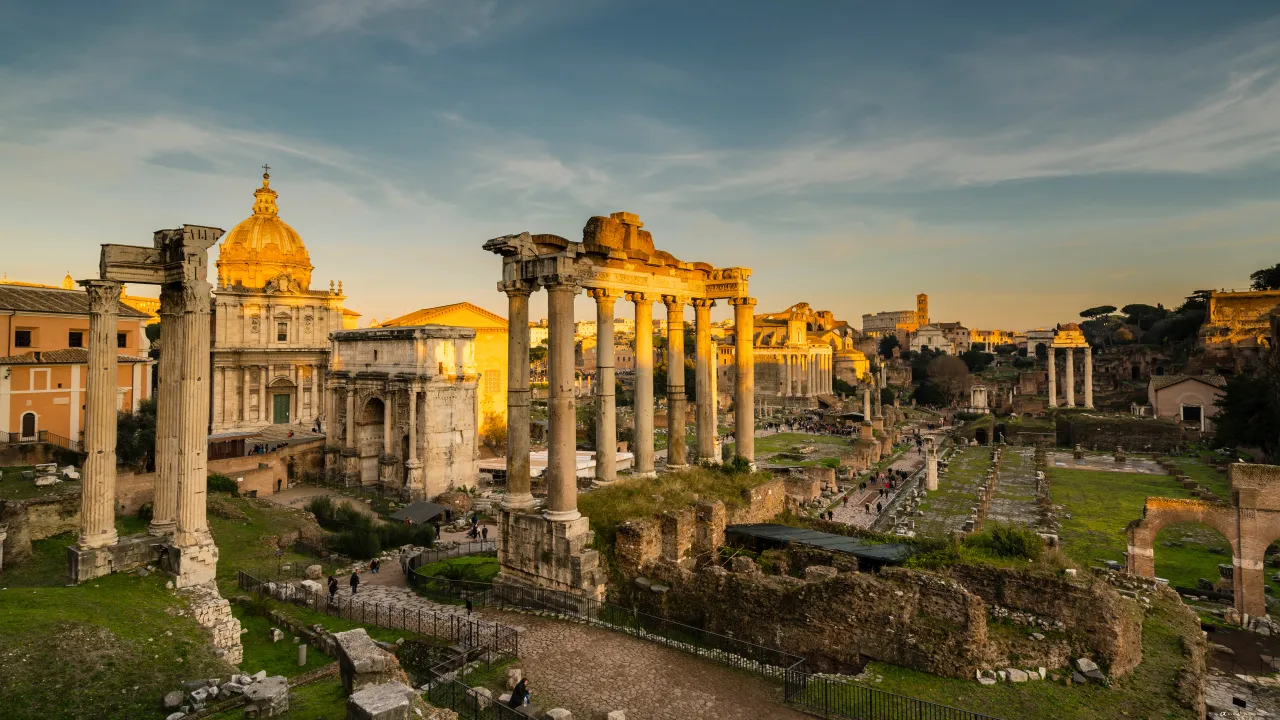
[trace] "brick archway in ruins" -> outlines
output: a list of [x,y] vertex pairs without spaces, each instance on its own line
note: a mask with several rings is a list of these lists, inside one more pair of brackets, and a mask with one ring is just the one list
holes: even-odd
[[1267,547],[1280,537],[1280,467],[1239,463],[1229,466],[1228,474],[1231,490],[1231,505],[1197,500],[1156,497],[1148,498],[1144,506],[1143,518],[1130,523],[1127,529],[1128,537],[1127,571],[1146,577],[1155,577],[1154,541],[1159,531],[1169,525],[1192,522],[1204,524],[1220,532],[1230,543],[1232,551],[1234,608],[1243,615],[1260,616],[1267,614],[1265,598],[1264,561]]

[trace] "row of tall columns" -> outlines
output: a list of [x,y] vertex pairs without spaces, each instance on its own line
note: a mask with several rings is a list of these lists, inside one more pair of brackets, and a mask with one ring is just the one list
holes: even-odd
[[[579,289],[575,283],[553,279],[546,283],[548,294],[548,497],[546,518],[558,521],[571,521],[580,517],[576,502],[576,405],[573,392],[573,299]],[[717,433],[714,348],[710,333],[710,300],[663,296],[667,310],[668,380],[668,468],[688,466],[685,436],[684,337],[683,304],[694,304],[697,335],[697,443],[699,458],[714,459]],[[504,506],[510,510],[532,506],[529,464],[529,363],[528,302],[533,286],[514,280],[503,287],[509,298],[507,497]],[[590,295],[596,301],[598,382],[595,394],[596,444],[596,482],[604,485],[616,479],[616,426],[614,313],[619,293],[605,289],[590,289]],[[636,362],[634,474],[641,477],[654,475],[653,428],[653,353],[651,329],[653,294],[629,291],[626,298],[634,303],[636,323]],[[752,337],[754,299],[743,298],[732,301],[739,329],[738,375],[736,389],[738,455],[753,460],[754,415]]]
[[787,353],[781,356],[781,378],[779,394],[785,397],[809,397],[833,393],[831,356],[822,354],[816,355]]
[[[161,382],[157,411],[157,471],[153,521],[147,530],[153,535],[174,534],[174,545],[181,549],[213,544],[206,518],[207,456],[207,426],[209,414],[209,284],[196,281],[162,287],[160,313],[166,323]],[[89,334],[85,437],[88,456],[85,465],[78,547],[86,550],[113,546],[118,540],[115,529],[117,344],[116,339],[121,282],[109,280],[82,281],[89,298]]]
[[[1065,376],[1065,407],[1072,408],[1076,407],[1076,392],[1074,374],[1074,348],[1065,348],[1066,357]],[[1084,347],[1084,408],[1093,410],[1092,351],[1091,347]],[[1056,360],[1057,348],[1048,347],[1048,385],[1049,407],[1058,407]]]

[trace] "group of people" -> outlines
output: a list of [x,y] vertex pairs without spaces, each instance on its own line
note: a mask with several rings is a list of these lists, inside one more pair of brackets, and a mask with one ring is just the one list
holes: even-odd
[[[330,603],[334,602],[339,589],[339,583],[335,576],[329,575],[327,582],[327,587],[329,594]],[[361,583],[358,570],[353,572],[348,580],[353,597],[358,591],[358,586]]]

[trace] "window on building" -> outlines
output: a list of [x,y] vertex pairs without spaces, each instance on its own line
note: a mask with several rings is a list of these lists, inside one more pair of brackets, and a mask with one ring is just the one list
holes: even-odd
[[14,343],[15,347],[32,347],[33,343],[33,334],[31,330],[15,330],[14,339]]
[[68,347],[73,348],[80,348],[84,347],[84,331],[69,331],[68,336]]
[[288,322],[277,322],[277,341],[282,342],[288,342]]
[[128,337],[128,332],[124,333],[117,333],[117,348],[129,348]]
[[1200,423],[1202,418],[1202,406],[1198,405],[1182,405],[1182,421],[1188,423]]

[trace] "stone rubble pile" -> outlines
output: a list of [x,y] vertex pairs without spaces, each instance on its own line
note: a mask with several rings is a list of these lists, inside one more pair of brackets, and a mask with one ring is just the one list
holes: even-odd
[[1067,626],[1060,620],[1041,617],[1031,613],[1009,609],[999,605],[991,604],[988,609],[989,616],[994,620],[1007,620],[1016,624],[1051,631],[1065,631]]
[[191,609],[194,620],[211,633],[213,646],[217,655],[232,665],[239,665],[243,659],[243,648],[240,639],[242,629],[239,620],[232,615],[229,601],[221,597],[215,585],[211,584],[193,586],[182,591]]
[[[182,689],[169,692],[163,697],[163,706],[166,711],[172,711],[165,720],[177,720],[198,712],[215,703],[228,700],[243,694],[249,701],[258,703],[255,717],[272,717],[272,714],[261,714],[262,708],[279,715],[288,709],[288,681],[282,676],[269,678],[264,670],[252,675],[233,674],[225,681],[219,678],[184,681]],[[279,697],[283,686],[283,700]]]

